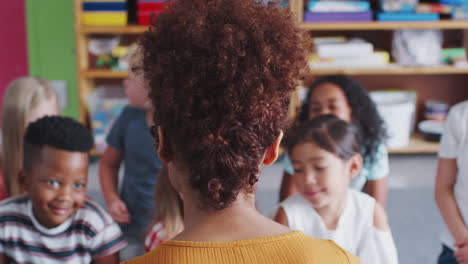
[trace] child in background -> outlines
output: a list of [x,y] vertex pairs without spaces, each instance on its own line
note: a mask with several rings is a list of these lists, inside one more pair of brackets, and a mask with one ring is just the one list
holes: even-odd
[[163,167],[159,173],[156,185],[155,192],[156,214],[154,220],[150,226],[149,231],[146,236],[145,243],[145,254],[155,248],[161,243],[174,237],[182,231],[184,227],[183,218],[183,204],[177,191],[174,189],[169,180],[167,167]]
[[46,116],[30,124],[25,133],[23,168],[19,176],[21,184],[27,195],[13,197],[4,201],[0,205],[0,263],[119,263],[118,251],[126,244],[119,227],[106,212],[96,204],[87,199],[88,153],[93,146],[93,139],[91,133],[81,124],[69,118],[56,116]]
[[[138,48],[130,56],[130,67],[129,76],[124,82],[125,91],[130,104],[126,106],[112,128],[107,138],[108,147],[102,157],[99,171],[101,186],[108,210],[114,220],[120,224],[125,237],[129,244],[121,253],[122,259],[127,260],[144,254],[144,244],[146,229],[153,218],[154,200],[154,187],[159,170],[162,165],[152,144],[152,138],[150,132],[150,126],[152,118],[151,103],[147,95],[148,91],[140,73],[141,69],[141,52]],[[118,190],[118,171],[123,162],[125,170],[120,192]]]
[[442,248],[443,248],[438,260],[438,264],[464,263],[468,263],[468,228],[467,224],[468,218],[468,131],[468,100],[456,105],[451,108],[445,123],[445,127],[441,141],[439,153],[438,168],[436,180],[435,197],[438,206],[445,223],[441,234]]
[[398,263],[396,250],[384,210],[371,196],[349,188],[350,180],[358,175],[362,166],[361,146],[359,132],[357,127],[342,120],[333,115],[324,115],[303,123],[291,137],[288,142],[288,149],[294,169],[293,180],[299,192],[281,203],[276,217],[276,221],[311,236],[322,239],[330,239],[359,258],[365,264],[394,264]]
[[28,124],[46,115],[55,115],[59,114],[59,105],[56,93],[46,80],[33,77],[23,77],[15,80],[8,86],[3,99],[2,112],[2,171],[8,195],[13,196],[20,194],[20,187],[18,181],[18,173],[21,171],[23,162],[23,142],[24,132]]
[[[326,114],[332,114],[348,122],[355,124],[361,131],[363,138],[363,147],[361,151],[364,158],[363,168],[360,174],[351,181],[350,187],[356,190],[363,191],[375,198],[384,208],[387,196],[387,178],[389,171],[388,153],[384,143],[386,136],[386,132],[383,121],[379,115],[375,105],[365,90],[354,80],[349,77],[341,75],[333,75],[319,78],[310,86],[307,97],[308,103],[304,104],[296,122],[297,126],[309,119]],[[290,159],[286,157],[284,165],[284,173],[281,187],[280,196],[281,201],[285,199],[296,192],[292,179],[293,170]]]

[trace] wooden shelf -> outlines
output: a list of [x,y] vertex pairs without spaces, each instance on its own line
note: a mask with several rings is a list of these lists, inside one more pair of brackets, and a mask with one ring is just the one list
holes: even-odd
[[422,135],[418,134],[414,134],[411,138],[408,146],[402,148],[390,149],[389,150],[389,154],[435,154],[438,152],[439,148],[439,144],[435,142],[430,142],[423,139]]
[[417,22],[380,22],[376,21],[364,22],[350,22],[342,23],[344,22],[328,23],[303,23],[299,25],[302,29],[314,31],[324,31],[333,30],[338,31],[381,30],[413,29],[468,29],[468,21],[460,20],[439,20],[441,21]]
[[86,78],[94,78],[113,79],[122,79],[127,78],[128,74],[126,71],[121,71],[101,70],[87,70],[82,72],[82,76]]
[[365,68],[351,68],[329,69],[310,69],[310,74],[313,75],[346,74],[344,75],[417,75],[458,74],[468,74],[468,68],[459,68],[451,66],[424,67],[403,67],[391,64],[390,66],[386,67],[379,67],[371,69]]
[[148,29],[148,26],[128,25],[130,26],[81,26],[77,29],[82,32],[80,33],[89,34],[140,34],[144,32]]

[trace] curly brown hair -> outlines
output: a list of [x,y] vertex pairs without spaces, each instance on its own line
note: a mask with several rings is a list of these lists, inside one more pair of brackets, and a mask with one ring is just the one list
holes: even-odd
[[154,121],[156,126],[160,126],[171,147],[168,151],[172,151],[190,172],[189,184],[200,193],[204,207],[221,210],[231,205],[240,191],[252,192],[258,179],[259,165],[267,148],[271,145],[285,127],[287,110],[291,93],[295,88],[300,73],[305,65],[305,53],[301,33],[296,27],[289,12],[276,6],[266,6],[254,0],[193,0],[171,2],[163,13],[159,15],[150,28],[142,37],[144,77],[149,81],[151,98],[154,106]]

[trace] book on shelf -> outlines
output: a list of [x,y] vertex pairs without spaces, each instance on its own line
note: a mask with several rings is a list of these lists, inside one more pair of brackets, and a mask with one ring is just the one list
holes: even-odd
[[347,68],[364,68],[385,67],[389,65],[390,61],[390,54],[385,51],[377,51],[367,55],[354,57],[334,58],[321,58],[315,54],[310,56],[309,63],[309,67],[312,69],[324,69]]
[[336,43],[316,45],[315,49],[317,54],[321,58],[346,58],[364,56],[369,55],[373,53],[373,44],[366,42],[348,42],[344,43]]
[[372,21],[372,11],[367,11],[363,12],[304,12],[304,22],[314,23],[321,22],[363,22]]
[[448,5],[441,4],[427,3],[421,3],[417,5],[415,9],[416,13],[435,13],[447,15],[451,14],[452,10],[452,6]]
[[389,12],[385,12],[377,14],[377,21],[388,22],[409,21],[438,21],[440,17],[439,18],[439,14],[435,13],[408,13]]
[[367,1],[338,1],[332,0],[330,1],[308,1],[307,7],[309,12],[363,12],[370,11],[370,3]]

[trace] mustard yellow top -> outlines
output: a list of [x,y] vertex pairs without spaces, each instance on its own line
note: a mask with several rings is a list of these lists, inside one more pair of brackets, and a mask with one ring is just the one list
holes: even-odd
[[155,249],[145,255],[124,263],[125,264],[147,264],[152,263],[189,264],[208,264],[212,263],[235,264],[335,264],[359,264],[361,263],[357,258],[338,246],[333,241],[316,239],[308,236],[299,231],[295,231],[287,234],[262,238],[225,242],[199,242],[177,241],[168,241],[160,245]]

